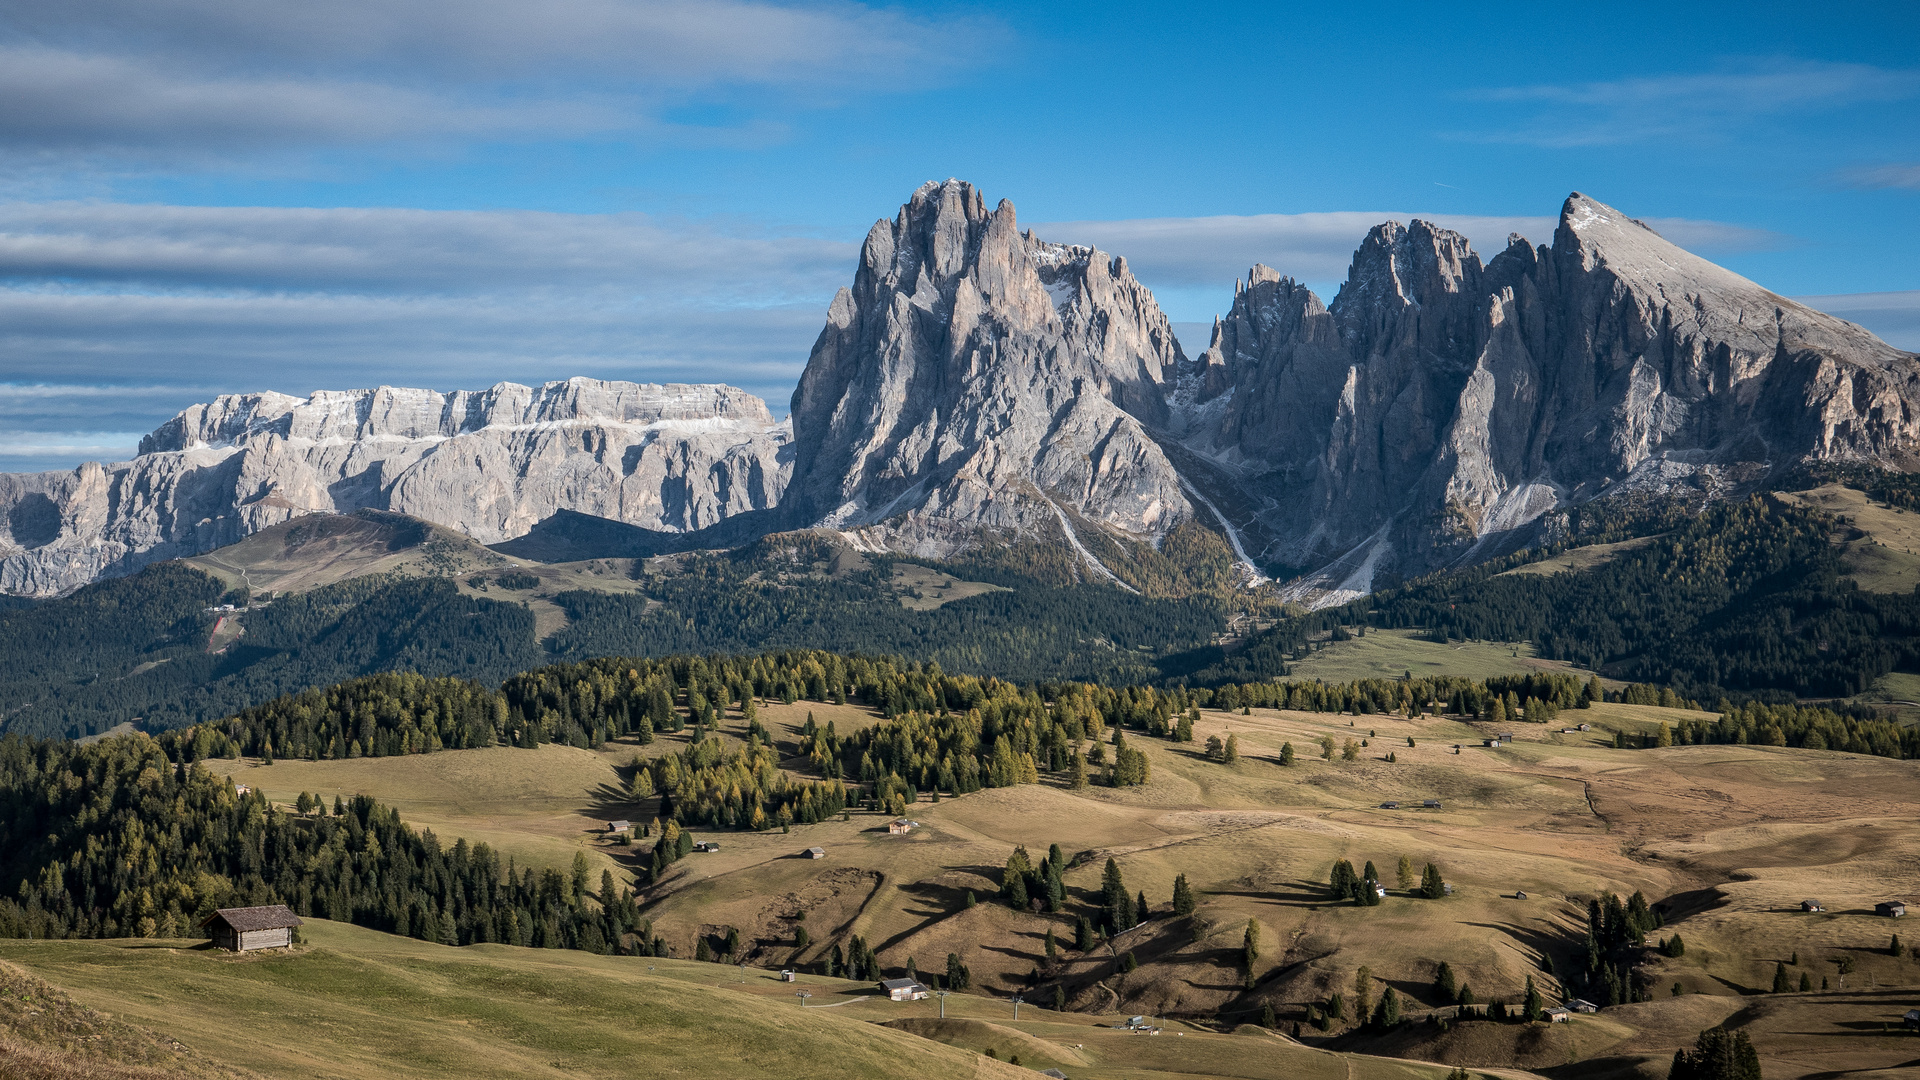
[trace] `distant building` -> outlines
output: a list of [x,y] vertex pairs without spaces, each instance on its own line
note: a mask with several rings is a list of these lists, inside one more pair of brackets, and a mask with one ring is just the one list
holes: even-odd
[[929,990],[915,979],[884,979],[879,982],[880,989],[893,1001],[905,1001],[922,1000],[929,996]]
[[1812,899],[1802,900],[1800,907],[1803,912],[1822,912],[1824,908],[1821,902]]
[[303,925],[303,921],[283,904],[252,907],[219,909],[203,923],[216,947],[238,952],[291,946],[293,928]]
[[1906,912],[1904,901],[1886,901],[1875,904],[1875,915],[1896,918],[1902,917]]
[[903,834],[908,833],[920,823],[904,818],[897,818],[888,824],[888,834]]
[[1434,809],[1438,809],[1442,808],[1441,802],[1436,799],[1428,799],[1423,802],[1423,808]]
[[781,981],[790,983],[797,982],[797,974],[793,968],[785,968],[780,973],[780,977]]
[[1509,742],[1514,741],[1516,737],[1514,733],[1510,732],[1499,733],[1496,737],[1500,740]]
[[821,859],[825,857],[826,853],[824,847],[815,846],[806,850],[805,855],[811,859]]
[[1041,1071],[1039,1075],[1057,1080],[1070,1080],[1065,1073],[1056,1068],[1051,1068],[1046,1070]]
[[1528,899],[1528,894],[1521,890],[1515,890],[1514,898],[1518,900],[1524,900]]
[[1375,892],[1378,897],[1383,898],[1387,896],[1387,891],[1383,885],[1376,883],[1374,887]]
[[1544,1013],[1550,1023],[1570,1022],[1573,1014],[1570,1009],[1563,1006],[1547,1008]]
[[1587,723],[1581,723],[1577,725],[1579,731],[1586,732],[1591,730],[1591,725]]
[[720,844],[716,841],[697,841],[693,847],[693,851],[703,853],[712,853],[720,850]]
[[631,822],[623,819],[610,821],[606,823],[606,832],[611,833],[627,832],[632,830],[632,826]]
[[1909,1029],[1920,1029],[1920,1010],[1908,1010],[1903,1017],[1903,1025]]
[[1576,998],[1565,1003],[1565,1007],[1575,1013],[1596,1013],[1600,1007],[1583,999]]
[[1379,808],[1386,809],[1396,809],[1400,808],[1400,803],[1396,801],[1388,801],[1379,804]]
[[1483,740],[1483,746],[1488,747],[1498,747],[1502,744],[1499,738],[1488,738]]

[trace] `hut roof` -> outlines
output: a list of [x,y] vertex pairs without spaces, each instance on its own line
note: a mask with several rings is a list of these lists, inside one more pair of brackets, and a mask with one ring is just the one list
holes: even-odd
[[251,932],[263,930],[295,927],[303,925],[303,921],[283,904],[251,907],[218,909],[202,925],[207,925],[217,919],[224,922],[236,932]]

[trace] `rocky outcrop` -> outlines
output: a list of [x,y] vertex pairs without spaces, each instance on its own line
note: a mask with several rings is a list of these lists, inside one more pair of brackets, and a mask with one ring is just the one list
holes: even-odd
[[[973,185],[950,181],[921,187],[893,220],[876,222],[865,242],[853,285],[837,294],[792,400],[796,471],[785,518],[793,526],[827,526],[855,533],[863,542],[928,555],[946,555],[989,537],[1051,536],[1079,544],[1076,529],[1091,527],[1150,542],[1192,514],[1176,471],[1143,425],[1166,417],[1165,386],[1185,361],[1164,314],[1122,260],[1090,248],[1049,244],[1018,230],[1013,204],[1003,201],[990,213]],[[1091,571],[1102,574],[1099,562],[1082,551]]]
[[1566,200],[1552,246],[1534,247],[1518,236],[1484,267],[1460,235],[1423,223],[1380,225],[1365,240],[1330,311],[1302,287],[1257,266],[1203,356],[1183,378],[1184,403],[1173,422],[1247,500],[1246,527],[1268,560],[1322,570],[1305,584],[1326,600],[1367,590],[1380,570],[1411,573],[1494,553],[1537,535],[1536,523],[1556,508],[1637,488],[1720,496],[1807,461],[1840,459],[1912,468],[1920,438],[1920,362],[1850,323],[1813,311],[1682,250],[1610,207],[1578,194]]
[[664,532],[686,532],[780,502],[790,469],[788,431],[757,397],[727,386],[653,385],[574,379],[533,388],[504,382],[485,391],[449,393],[398,388],[318,393],[304,400],[277,394],[232,395],[188,409],[144,439],[135,460],[111,465],[87,464],[72,473],[0,475],[0,508],[8,527],[0,542],[0,591],[46,596],[157,560],[209,551],[301,514],[376,509],[394,511],[459,530],[487,544],[512,539],[564,509]]

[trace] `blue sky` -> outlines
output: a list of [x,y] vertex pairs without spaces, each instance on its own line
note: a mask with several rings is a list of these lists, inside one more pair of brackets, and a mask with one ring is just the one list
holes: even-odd
[[1493,248],[1512,230],[1546,242],[1561,199],[1577,189],[1658,224],[1669,237],[1772,288],[1862,322],[1903,347],[1920,350],[1920,17],[1914,4],[1463,5],[764,3],[747,0],[351,0],[302,4],[233,0],[0,0],[0,470],[56,468],[120,455],[177,408],[218,393],[396,384],[450,389],[579,375],[658,381],[732,381],[783,403],[864,232],[926,179],[970,178],[1051,239],[1093,243],[1127,256],[1189,339],[1231,301],[1233,277],[1256,259],[1311,282],[1329,300],[1366,226],[1389,217],[1430,216]]

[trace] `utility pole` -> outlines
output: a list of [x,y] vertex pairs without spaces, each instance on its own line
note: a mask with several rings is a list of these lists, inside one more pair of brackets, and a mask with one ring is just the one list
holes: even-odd
[[945,1012],[945,1002],[951,991],[942,990],[938,990],[934,992],[939,1001],[939,1017],[944,1020]]
[[1021,995],[1016,994],[1012,997],[1011,1001],[1013,1008],[1013,1020],[1018,1021],[1019,1008],[1024,999]]

